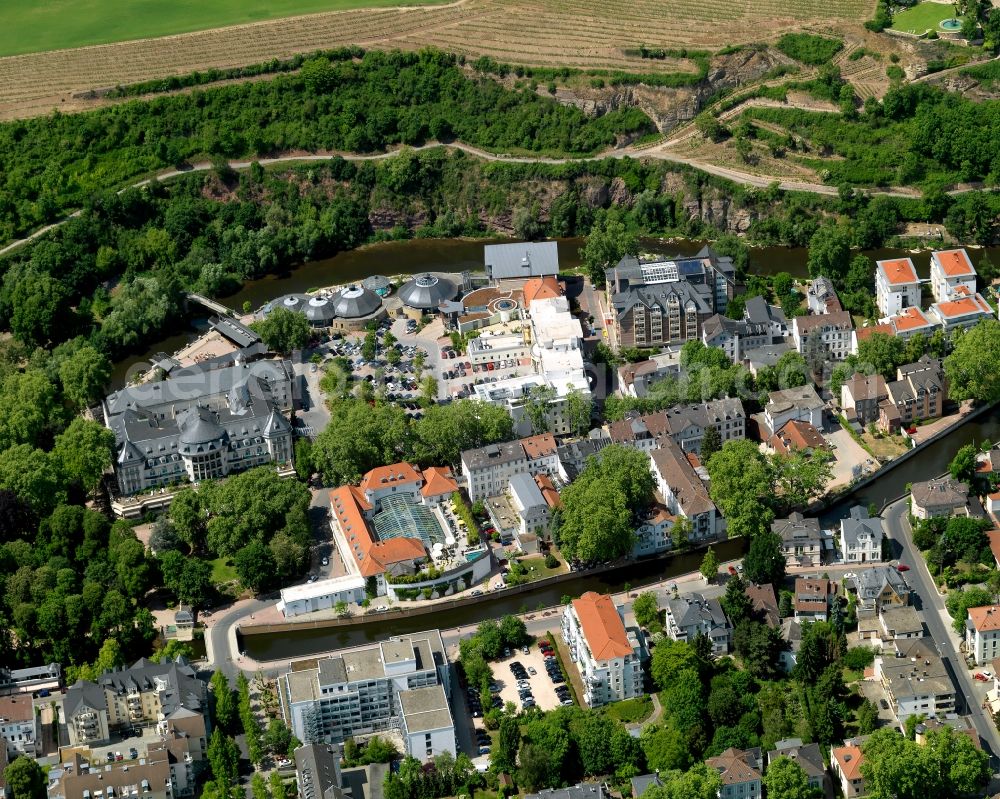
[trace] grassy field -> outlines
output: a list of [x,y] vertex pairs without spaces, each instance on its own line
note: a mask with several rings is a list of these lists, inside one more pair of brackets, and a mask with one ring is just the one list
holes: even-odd
[[637,723],[646,719],[653,713],[653,701],[647,694],[636,698],[613,703],[607,706],[606,711],[608,715],[624,723]]
[[913,34],[921,34],[928,30],[939,30],[938,25],[942,20],[954,17],[954,9],[952,5],[933,2],[922,2],[917,5],[894,15],[892,29]]
[[212,584],[217,586],[229,583],[238,580],[237,575],[231,560],[224,558],[218,558],[210,562],[212,567],[211,580]]
[[5,24],[0,30],[0,56],[5,56],[170,35],[263,21],[304,14],[362,8],[409,5],[426,5],[447,0],[209,0],[128,0],[122,3],[102,0],[5,0],[2,17]]

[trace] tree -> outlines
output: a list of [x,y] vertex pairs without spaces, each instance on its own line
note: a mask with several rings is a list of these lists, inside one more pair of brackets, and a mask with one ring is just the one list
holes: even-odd
[[774,492],[774,474],[771,466],[754,442],[747,440],[734,440],[728,442],[708,460],[707,467],[710,477],[710,496],[728,521],[729,536],[745,535],[754,536],[769,529],[775,514],[768,503]]
[[872,701],[865,699],[857,711],[858,732],[863,735],[873,733],[878,726],[878,709]]
[[252,541],[235,553],[233,560],[235,569],[242,585],[257,593],[273,583],[276,567],[273,556],[269,547],[260,541]]
[[826,276],[838,284],[848,269],[850,259],[850,229],[845,226],[828,224],[818,228],[809,241],[808,271],[811,277]]
[[437,401],[439,388],[437,379],[431,375],[427,375],[421,383],[421,398],[424,403],[431,404]]
[[515,767],[517,753],[520,745],[521,737],[519,722],[515,717],[505,716],[500,726],[496,749],[491,754],[491,764],[499,771],[511,772]]
[[673,771],[660,775],[662,786],[653,785],[643,794],[643,798],[654,799],[717,799],[722,789],[722,780],[717,770],[708,767],[705,763],[698,763],[686,772]]
[[289,753],[293,738],[291,732],[282,719],[272,718],[269,722],[264,737],[264,743],[268,750],[277,756],[285,756]]
[[189,554],[203,547],[205,530],[205,514],[201,504],[198,492],[188,489],[175,494],[169,509],[169,517],[173,528],[177,535],[189,548]]
[[105,355],[90,344],[83,344],[61,361],[58,372],[64,395],[76,409],[82,410],[98,399],[111,374],[111,363]]
[[655,592],[650,591],[641,593],[633,600],[632,607],[633,612],[636,622],[642,627],[648,629],[659,623],[659,608],[657,598]]
[[211,677],[210,684],[214,701],[214,715],[216,726],[227,732],[233,732],[237,719],[237,712],[235,696],[224,673],[216,670]]
[[3,773],[6,783],[12,799],[46,799],[46,780],[45,775],[38,763],[34,760],[22,755],[17,757],[8,764]]
[[694,760],[686,736],[671,722],[661,724],[651,724],[644,727],[641,733],[640,741],[649,769],[663,771],[676,769],[685,770],[691,766]]
[[110,468],[112,461],[112,448],[115,442],[114,433],[103,425],[77,416],[65,431],[57,436],[51,457],[56,466],[69,482],[79,485],[88,493],[97,487],[105,471]]
[[313,450],[315,466],[327,483],[336,485],[359,480],[364,473],[377,466],[395,462],[403,455],[402,448],[408,437],[409,422],[404,411],[393,404],[378,403],[373,407],[361,400],[350,399],[331,404],[331,414],[339,423],[327,425],[316,438]]
[[616,265],[626,255],[638,256],[638,239],[635,233],[627,227],[622,215],[617,208],[613,208],[599,215],[591,229],[585,245],[580,251],[582,261],[595,286],[603,286],[605,282],[605,270]]
[[713,548],[709,546],[704,556],[701,564],[699,570],[701,574],[707,582],[712,582],[718,577],[719,562],[717,557],[714,552]]
[[567,425],[571,434],[579,436],[585,435],[590,428],[593,403],[589,395],[585,397],[579,390],[575,388],[566,393],[564,413]]
[[716,116],[707,111],[705,111],[697,115],[695,122],[697,130],[706,140],[714,142],[720,141],[728,135],[730,131],[719,120]]
[[655,684],[661,690],[666,690],[677,681],[678,675],[686,669],[698,669],[698,658],[692,646],[686,642],[664,639],[653,648],[650,665],[650,674]]
[[969,608],[988,606],[993,604],[993,596],[988,590],[974,586],[966,586],[949,592],[946,599],[946,607],[953,619],[953,627],[958,635],[963,635]]
[[423,417],[412,426],[412,446],[414,458],[422,464],[430,465],[447,463],[458,464],[463,451],[513,439],[513,421],[506,409],[500,406],[475,400],[460,400],[449,404],[434,405],[427,409]]
[[223,734],[221,730],[217,729],[212,732],[207,751],[207,757],[211,766],[213,776],[217,784],[222,787],[222,796],[228,795],[228,789],[236,785],[238,780],[239,749],[232,738]]
[[528,641],[528,636],[525,622],[518,616],[509,614],[502,617],[499,624],[499,633],[505,645],[514,648],[522,646]]
[[953,352],[944,359],[944,370],[949,382],[949,395],[956,400],[972,399],[985,404],[993,404],[1000,400],[1000,322],[994,319],[985,319],[958,337]]
[[720,450],[722,446],[721,437],[718,428],[713,425],[709,425],[704,431],[701,445],[700,458],[704,464],[711,458],[711,456]]
[[256,322],[252,325],[270,351],[288,354],[293,350],[303,348],[310,339],[310,328],[309,323],[304,314],[279,306],[272,309],[263,320]]
[[764,786],[769,799],[819,799],[822,795],[822,790],[810,785],[806,773],[799,764],[786,756],[780,756],[769,764],[764,779]]
[[743,562],[746,579],[752,583],[779,585],[783,582],[785,574],[785,560],[782,550],[781,538],[778,534],[768,531],[757,536],[753,539]]
[[753,609],[752,602],[746,592],[746,581],[738,574],[730,577],[726,585],[725,593],[721,601],[722,606],[731,625],[735,627],[742,620],[751,618]]
[[806,506],[824,493],[833,476],[832,464],[834,460],[833,454],[824,449],[815,449],[811,451],[796,450],[788,454],[776,455],[772,463],[781,499],[788,507],[801,508]]
[[758,679],[772,679],[776,676],[778,659],[784,644],[779,631],[765,624],[752,619],[744,619],[737,624],[734,633],[734,645],[743,662],[744,667],[749,674]]
[[887,380],[894,380],[897,367],[905,362],[906,354],[906,343],[900,338],[882,333],[875,333],[858,343],[857,354],[858,360],[861,364],[870,365],[874,372],[880,374]]
[[971,484],[975,476],[977,465],[977,449],[974,444],[967,444],[960,448],[951,462],[949,466],[949,472],[954,479]]

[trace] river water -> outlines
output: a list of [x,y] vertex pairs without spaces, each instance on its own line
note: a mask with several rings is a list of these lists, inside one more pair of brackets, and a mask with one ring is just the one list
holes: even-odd
[[[456,272],[483,269],[483,246],[497,239],[418,239],[374,244],[294,268],[287,273],[249,282],[237,293],[222,300],[231,307],[240,309],[245,301],[256,307],[279,295],[358,280],[371,275],[415,274],[424,271]],[[521,610],[558,604],[562,595],[578,596],[588,590],[619,591],[626,582],[636,586],[697,569],[700,555],[680,555],[669,561],[654,561],[625,568],[596,577],[581,577],[552,587],[434,615],[433,626],[447,628]],[[829,520],[845,515],[850,504],[881,504],[904,493],[906,484],[943,473],[956,450],[965,443],[1000,440],[1000,410],[991,414],[962,426],[825,514]],[[299,657],[389,635],[422,630],[433,623],[430,618],[394,619],[390,615],[370,624],[346,630],[305,629],[291,633],[247,637],[248,654],[257,659]],[[750,273],[768,275],[784,271],[796,277],[807,277],[807,250],[803,248],[768,247],[750,249]],[[121,386],[130,367],[147,361],[158,352],[173,353],[207,328],[207,317],[190,318],[187,328],[116,364],[111,384]],[[646,239],[641,243],[643,251],[665,255],[692,255],[705,245],[702,241]],[[883,249],[863,253],[876,260],[906,256],[911,257],[921,278],[928,276],[930,253]],[[566,270],[580,266],[579,250],[585,241],[579,237],[559,240],[560,265]],[[724,542],[717,548],[723,557],[738,557],[740,542]],[[986,250],[995,263],[1000,257],[1000,247]],[[983,251],[972,249],[970,254],[975,264]]]

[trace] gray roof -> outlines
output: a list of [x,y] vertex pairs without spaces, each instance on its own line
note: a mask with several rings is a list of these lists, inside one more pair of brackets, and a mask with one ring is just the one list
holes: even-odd
[[881,542],[884,536],[883,521],[880,517],[870,518],[866,508],[859,505],[851,508],[849,517],[840,521],[841,533],[847,547],[856,547],[859,542],[859,537],[863,535],[872,535],[877,542]]
[[787,326],[787,320],[781,309],[776,306],[769,305],[763,297],[755,296],[746,300],[744,308],[744,318],[747,322],[765,325],[777,324],[781,326]]
[[650,786],[662,786],[662,784],[658,773],[639,775],[631,778],[632,792],[632,796],[637,799],[643,795]]
[[711,314],[713,310],[713,296],[708,286],[683,282],[674,282],[635,286],[612,296],[611,301],[617,314],[621,316],[637,305],[642,305],[648,308],[657,308],[666,314],[670,300],[675,300],[681,308],[693,310],[699,314]]
[[371,315],[381,309],[381,299],[375,292],[362,286],[354,285],[343,288],[334,298],[332,302],[333,310],[338,317],[347,318],[357,318]]
[[406,730],[409,734],[454,728],[447,697],[441,684],[434,685],[401,691],[398,696]]
[[591,457],[598,456],[601,451],[611,443],[611,439],[604,437],[590,438],[561,445],[557,449],[557,456],[564,471],[571,481],[575,479],[586,465],[587,460]]
[[682,628],[699,625],[703,622],[710,622],[713,626],[724,628],[728,626],[728,622],[719,600],[715,598],[707,599],[699,593],[693,593],[684,597],[669,600],[667,604],[676,626]]
[[955,694],[955,687],[951,680],[946,665],[935,649],[930,639],[919,638],[905,640],[896,644],[897,657],[892,657],[890,652],[883,655],[881,666],[883,680],[888,683],[892,695],[897,702],[916,696]]
[[615,291],[622,291],[629,287],[681,282],[706,285],[713,288],[719,276],[731,284],[735,282],[736,271],[731,257],[718,254],[706,245],[695,256],[658,256],[641,258],[625,255],[616,266],[606,270],[608,283],[613,286]]
[[809,542],[818,542],[821,536],[820,525],[818,519],[812,518],[805,518],[801,513],[793,512],[788,518],[773,520],[771,527],[772,532],[778,534],[782,539],[784,545],[799,545]]
[[216,317],[209,320],[211,328],[241,348],[248,347],[261,341],[256,332],[234,319],[227,317]]
[[605,795],[601,784],[580,784],[566,788],[548,789],[532,794],[527,794],[524,799],[604,799]]
[[671,439],[667,438],[661,442],[661,447],[650,451],[650,457],[657,472],[673,493],[679,508],[685,516],[693,517],[706,513],[713,513],[718,509],[711,499],[707,488],[679,446]]
[[756,347],[746,353],[746,358],[754,368],[760,368],[766,366],[775,366],[782,356],[793,349],[788,343],[782,342],[777,344],[768,344]]
[[487,274],[491,279],[526,278],[558,275],[559,270],[558,245],[554,240],[544,242],[524,242],[488,245],[484,245],[484,262]]
[[399,296],[403,303],[414,308],[424,310],[436,310],[442,302],[453,299],[457,292],[455,285],[448,279],[429,273],[423,273],[406,282],[399,290]]
[[481,448],[463,451],[461,457],[462,462],[467,470],[477,470],[500,464],[526,459],[526,455],[522,444],[518,441],[514,441],[488,445]]
[[767,411],[773,415],[795,408],[805,410],[812,410],[824,408],[824,403],[811,384],[798,387],[785,389],[772,392],[768,395]]
[[881,613],[881,622],[883,627],[897,636],[907,634],[922,633],[923,625],[915,608],[908,605],[883,609]]
[[537,507],[546,505],[545,500],[538,486],[533,477],[526,473],[521,473],[511,477],[509,481],[511,493],[516,498],[523,508],[528,508]]
[[747,417],[741,399],[729,397],[698,404],[678,405],[668,409],[645,415],[630,413],[623,419],[608,425],[609,436],[614,443],[630,443],[648,438],[661,439],[678,435],[690,427],[704,428]]
[[331,745],[314,743],[301,746],[294,751],[299,792],[303,799],[341,799],[344,795],[339,764],[340,758],[339,750]]
[[200,444],[204,445],[218,441],[225,436],[225,430],[221,427],[215,414],[206,408],[202,407],[192,407],[184,410],[176,416],[176,421],[180,440],[182,450],[192,449]]
[[867,568],[860,569],[855,573],[854,582],[859,598],[869,603],[875,600],[881,593],[884,587],[890,586],[896,594],[901,596],[909,594],[909,588],[901,573],[895,567],[888,565],[877,565]]
[[950,477],[945,477],[923,482],[914,482],[911,487],[911,494],[914,502],[921,507],[948,507],[952,508],[963,507],[968,503],[968,486]]
[[185,708],[202,713],[202,698],[204,694],[204,686],[198,679],[194,670],[182,656],[175,660],[156,663],[142,658],[130,667],[105,672],[99,676],[95,682],[79,681],[67,689],[64,705],[66,715],[71,716],[83,705],[98,709],[107,709],[105,691],[123,695],[136,691],[154,691],[157,679],[162,679],[175,689],[178,703]]
[[384,782],[390,768],[389,764],[379,763],[374,763],[364,767],[343,770],[342,777],[345,787],[349,788],[351,793],[351,799],[382,799]]
[[792,759],[802,768],[808,778],[817,779],[823,779],[826,775],[826,770],[822,753],[817,743],[804,744],[801,739],[793,738],[779,741],[775,744],[775,748],[767,752],[767,765],[769,766],[778,758],[783,756]]
[[64,699],[64,714],[67,719],[72,717],[83,706],[98,710],[107,710],[107,703],[104,690],[94,682],[81,680],[67,689]]

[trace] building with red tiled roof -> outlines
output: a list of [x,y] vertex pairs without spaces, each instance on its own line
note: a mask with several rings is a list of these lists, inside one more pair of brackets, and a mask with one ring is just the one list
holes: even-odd
[[421,495],[429,504],[436,505],[445,497],[450,497],[459,487],[452,474],[450,467],[429,467],[422,472],[424,484],[421,490]]
[[920,305],[920,284],[912,260],[908,258],[889,259],[876,262],[876,297],[877,305],[883,316],[892,316],[906,308]]
[[411,464],[405,462],[401,462],[375,468],[366,473],[361,480],[360,488],[369,503],[374,503],[386,496],[405,493],[412,494],[417,494],[423,485],[423,478],[419,470]]
[[789,420],[777,433],[770,438],[769,445],[777,452],[783,454],[789,454],[795,451],[812,451],[820,449],[829,449],[829,446],[819,431],[810,423],[805,420]]
[[902,310],[900,313],[890,319],[890,323],[895,336],[907,340],[918,333],[930,335],[937,324],[923,311],[918,307],[914,306]]
[[846,742],[843,746],[831,748],[831,769],[840,786],[841,794],[846,799],[855,799],[864,795],[864,781],[860,770],[864,760],[861,748],[857,743]]
[[525,306],[530,312],[531,303],[537,299],[549,299],[559,297],[563,295],[562,286],[556,277],[552,276],[547,276],[539,278],[532,278],[526,281],[523,288]]
[[759,748],[744,750],[731,747],[719,755],[706,760],[706,765],[719,773],[722,784],[719,794],[720,799],[762,799],[762,771],[761,752]]
[[976,293],[976,282],[977,274],[965,249],[954,249],[932,253],[930,272],[932,291],[936,302],[944,302],[952,298],[958,293],[964,293],[970,295]]
[[992,605],[969,608],[966,623],[966,637],[967,651],[973,654],[977,665],[983,665],[1000,656],[1000,607]]
[[958,287],[952,295],[952,299],[932,304],[929,310],[930,315],[938,320],[946,333],[956,328],[968,328],[974,326],[984,319],[993,318],[994,314],[991,308],[984,298],[978,293],[970,293],[962,287]]
[[534,479],[544,498],[548,506],[553,509],[562,508],[562,503],[561,498],[559,493],[548,474],[542,473],[534,475]]
[[588,591],[565,607],[562,624],[562,635],[568,646],[570,658],[577,664],[584,687],[584,700],[592,708],[612,702],[639,696],[643,691],[643,678],[641,666],[641,646],[634,630],[626,630],[621,611],[610,596]]
[[525,454],[529,460],[536,461],[546,458],[555,456],[557,447],[555,439],[552,433],[546,432],[521,439],[520,442],[524,449]]
[[895,336],[895,330],[890,321],[882,324],[870,325],[860,328],[856,331],[858,343],[862,342],[874,336],[876,333],[891,336]]

